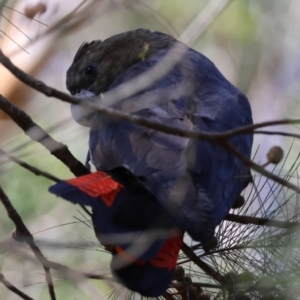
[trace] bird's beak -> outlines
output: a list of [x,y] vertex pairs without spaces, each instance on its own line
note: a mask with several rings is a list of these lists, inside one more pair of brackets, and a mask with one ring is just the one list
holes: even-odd
[[[90,127],[91,119],[95,112],[93,110],[83,107],[79,105],[72,104],[71,107],[71,112],[73,117],[76,122],[83,126]],[[81,90],[81,91],[75,94],[74,96],[79,99],[93,103],[99,97],[93,93],[87,90]]]
[[94,93],[87,90],[83,90],[85,89],[81,90],[74,95],[74,97],[75,97],[82,100],[88,100],[93,98],[93,99],[97,97],[98,96]]

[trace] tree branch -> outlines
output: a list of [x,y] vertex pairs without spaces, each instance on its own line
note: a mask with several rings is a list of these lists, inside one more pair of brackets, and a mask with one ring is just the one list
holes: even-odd
[[54,156],[65,164],[75,176],[79,176],[84,175],[89,173],[86,167],[74,157],[65,145],[56,141],[44,130],[31,119],[25,112],[18,108],[13,104],[1,95],[0,96],[0,109],[1,109],[10,116],[13,121],[33,140],[38,142],[44,146]]
[[14,162],[22,167],[26,169],[37,176],[42,176],[48,179],[56,182],[60,181],[60,179],[48,173],[30,165],[27,163],[8,153],[2,149],[0,147],[0,154],[6,157],[10,160]]
[[208,264],[203,261],[191,250],[187,244],[183,243],[182,248],[183,253],[193,262],[201,269],[215,280],[222,285],[224,285],[227,283],[226,282],[223,276],[215,270],[208,265]]
[[281,221],[264,218],[263,218],[248,216],[242,215],[244,216],[232,214],[228,214],[225,218],[225,220],[234,222],[242,224],[251,224],[263,226],[280,228],[285,229],[296,228],[294,227],[300,226],[300,222],[291,222]]
[[255,134],[272,135],[278,135],[290,137],[300,139],[300,134],[295,134],[286,132],[278,131],[268,131],[260,130],[256,130],[252,133]]
[[42,265],[45,271],[45,277],[47,284],[51,300],[56,300],[55,292],[54,290],[52,278],[49,267],[44,264],[47,260],[42,253],[38,247],[35,243],[33,238],[31,234],[25,225],[23,221],[20,216],[14,208],[10,201],[0,186],[0,199],[2,203],[6,209],[9,217],[14,223],[16,227],[17,232],[18,232],[23,236],[26,238],[25,241],[29,246],[32,250],[35,256]]
[[1,281],[4,286],[5,286],[11,291],[23,299],[28,300],[32,300],[34,299],[30,297],[21,291],[8,281],[5,279],[4,275],[0,273],[0,283]]
[[300,188],[297,186],[268,171],[263,167],[257,164],[250,160],[246,157],[234,147],[231,143],[227,141],[223,141],[222,146],[226,149],[232,153],[239,159],[247,166],[259,173],[272,180],[284,186],[293,190],[299,194],[300,192]]

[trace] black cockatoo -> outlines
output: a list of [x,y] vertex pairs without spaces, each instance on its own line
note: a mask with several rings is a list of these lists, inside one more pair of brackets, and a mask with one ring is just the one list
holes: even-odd
[[[72,113],[75,120],[82,125],[90,127],[89,156],[98,172],[54,185],[50,191],[74,203],[91,206],[93,211],[92,217],[97,237],[104,244],[113,244],[112,272],[125,286],[146,296],[157,296],[163,293],[171,282],[184,231],[205,246],[214,238],[214,231],[235,203],[242,191],[250,181],[249,170],[240,160],[219,145],[164,133],[103,115],[72,104]],[[229,82],[224,77],[212,62],[202,54],[182,44],[169,35],[144,29],[138,29],[113,36],[103,41],[84,43],[77,52],[71,66],[67,72],[67,87],[71,94],[86,101],[99,101],[100,94],[105,101],[106,94],[115,91],[121,86],[130,88],[140,83],[139,79],[145,75],[142,89],[137,88],[130,96],[130,91],[119,101],[114,101],[109,107],[156,122],[179,128],[210,132],[221,132],[252,124],[251,108],[245,95]],[[253,137],[249,134],[234,137],[230,141],[245,157],[250,158]],[[161,66],[161,76],[154,78],[147,77],[148,71]]]

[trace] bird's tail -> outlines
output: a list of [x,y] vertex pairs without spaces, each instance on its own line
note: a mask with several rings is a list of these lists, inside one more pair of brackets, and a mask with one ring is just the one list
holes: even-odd
[[64,181],[61,181],[54,185],[49,188],[50,192],[67,200],[75,204],[79,204],[84,205],[93,206],[93,202],[97,199],[101,198],[104,203],[109,207],[112,205],[116,196],[124,186],[120,183],[112,179],[112,177],[107,173],[100,171],[93,173],[83,176]]
[[[172,280],[178,254],[182,244],[183,233],[178,229],[174,229],[174,223],[167,212],[162,208],[154,197],[145,189],[137,185],[135,181],[118,169],[116,172],[106,173],[101,171],[65,181],[61,181],[51,187],[49,191],[75,204],[87,205],[92,207],[92,219],[97,238],[103,245],[112,244],[114,249],[111,267],[114,276],[118,278],[120,282],[130,289],[146,296],[159,296],[167,289]],[[132,237],[124,242],[126,234]],[[170,238],[170,230],[176,233]],[[108,242],[106,236],[112,236]],[[162,235],[163,231],[167,233]]]
[[[183,239],[183,234],[178,235],[180,236],[173,237],[166,240],[160,250],[153,259],[147,261],[139,260],[133,261],[122,248],[118,247],[114,248],[116,253],[113,257],[111,264],[111,268],[114,275],[120,282],[128,288],[139,293],[144,296],[149,297],[157,297],[163,294],[171,284],[174,274],[179,252],[181,248]],[[121,267],[120,268],[120,263],[126,265]]]
[[96,236],[100,243],[105,246],[111,245],[118,245],[126,250],[134,248],[133,256],[140,259],[149,260],[153,258],[161,248],[165,241],[170,235],[169,231],[174,227],[174,223],[167,213],[162,208],[148,191],[141,187],[127,174],[119,170],[105,173],[101,171],[64,181],[60,181],[49,189],[49,191],[75,204],[78,204],[91,206],[92,210],[91,216]]

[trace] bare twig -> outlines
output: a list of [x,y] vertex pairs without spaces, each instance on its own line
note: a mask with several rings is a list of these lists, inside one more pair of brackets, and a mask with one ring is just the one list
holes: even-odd
[[0,32],[4,35],[9,39],[21,49],[28,54],[30,53],[25,49],[13,39],[2,30],[0,30]]
[[234,147],[231,143],[227,141],[223,141],[222,146],[234,154],[247,166],[259,173],[272,180],[284,186],[293,190],[299,194],[300,193],[300,189],[299,187],[284,179],[268,171],[264,168],[250,160],[246,157]]
[[196,17],[189,25],[181,35],[179,39],[184,43],[191,45],[196,41],[198,37],[202,35],[209,26],[216,18],[226,7],[232,0],[210,0],[206,6],[200,12]]
[[0,14],[0,17],[4,18],[6,21],[19,31],[26,37],[30,40],[31,40],[29,36],[27,34],[14,24],[7,18],[2,14]]
[[[5,8],[13,11],[24,16],[25,16],[25,14],[15,9],[5,5],[3,7]],[[31,20],[32,20],[43,25],[47,27],[49,27],[48,25],[34,18],[31,18]]]
[[0,186],[0,199],[7,211],[9,217],[14,223],[16,227],[17,234],[18,234],[17,238],[27,243],[40,263],[42,264],[45,271],[45,275],[50,295],[52,300],[56,299],[55,296],[50,269],[51,268],[59,271],[63,273],[70,278],[77,280],[81,278],[87,278],[92,279],[114,281],[112,278],[105,276],[96,274],[79,272],[61,264],[48,260],[42,253],[38,246],[36,244],[31,234],[25,225],[23,221],[4,192]]
[[18,164],[29,171],[38,176],[42,176],[48,179],[52,180],[56,182],[60,181],[60,179],[48,173],[30,165],[27,163],[8,153],[2,149],[0,147],[0,154],[6,157],[10,160]]
[[[67,277],[74,280],[81,280],[84,278],[100,280],[104,280],[112,282],[116,282],[114,279],[108,276],[91,273],[77,271],[59,263],[54,262],[44,258],[44,263],[45,267],[51,268],[51,269],[59,271]],[[20,251],[14,247],[12,249],[11,247],[11,252],[16,254],[20,257],[21,257],[25,260],[30,261],[34,263],[36,262],[32,257],[22,251]],[[32,238],[33,237],[29,238],[23,235],[24,236],[20,236],[24,242],[25,241]]]
[[300,134],[296,134],[287,132],[277,131],[266,131],[260,130],[256,130],[252,133],[255,134],[272,135],[278,135],[290,137],[300,139]]
[[5,279],[4,275],[0,273],[0,283],[1,281],[4,286],[5,286],[11,291],[23,299],[28,300],[32,300],[34,299],[30,297],[21,291],[8,281]]
[[36,141],[43,145],[54,156],[65,164],[75,176],[79,176],[84,175],[89,173],[86,167],[74,157],[65,145],[56,141],[45,131],[30,118],[25,112],[18,108],[13,104],[1,95],[0,96],[0,108],[11,117],[11,118],[31,139]]
[[[298,124],[300,123],[300,119],[278,119],[280,120],[275,120],[258,123],[244,126],[231,130],[224,132],[221,133],[221,138],[226,138],[226,139],[239,135],[256,133],[259,134],[264,133],[265,135],[268,131],[262,131],[264,132],[258,131],[253,131],[256,129],[270,126],[283,125],[291,125]],[[283,134],[280,131],[279,135]],[[272,132],[269,133],[272,134]]]
[[[206,288],[223,289],[225,289],[229,287],[225,285],[214,284],[206,283],[195,282],[192,282],[193,287],[194,286]],[[172,282],[171,286],[175,288],[185,287],[185,284],[181,282]]]
[[131,7],[134,9],[144,14],[146,13],[150,15],[154,20],[158,22],[166,29],[167,32],[176,38],[180,37],[178,32],[171,22],[158,10],[155,10],[149,3],[139,0]]
[[[84,175],[91,173],[81,162],[76,159],[64,144],[60,143],[55,140],[45,131],[30,118],[25,112],[18,108],[13,104],[1,95],[0,96],[0,109],[7,113],[11,118],[19,127],[23,129],[26,134],[32,139],[42,144],[53,155],[67,166],[74,175],[78,177]],[[82,205],[80,205],[85,212],[89,215],[91,215],[89,211]],[[57,177],[56,179],[53,181],[57,181]],[[25,167],[24,163],[22,166]]]
[[25,225],[23,221],[20,216],[14,208],[7,196],[4,192],[0,185],[0,199],[2,203],[6,209],[9,217],[14,223],[16,227],[16,229],[20,234],[26,238],[25,240],[26,242],[32,250],[34,254],[38,260],[42,265],[45,271],[45,277],[47,284],[51,300],[55,300],[56,299],[52,278],[49,267],[45,265],[46,259],[38,247],[35,243],[33,238],[31,234]]
[[[101,1],[96,0],[90,1],[89,4],[84,7],[83,6],[88,0],[82,0],[79,4],[68,13],[53,24],[50,27],[46,24],[39,21],[38,22],[49,28],[43,32],[33,39],[29,41],[25,44],[23,48],[27,48],[32,45],[38,41],[40,41],[44,38],[55,32],[55,33],[60,32],[65,34],[68,30],[72,30],[76,27],[81,26],[84,21],[89,20],[91,16],[91,12],[95,11],[96,7],[95,6]],[[19,53],[19,48],[9,53],[10,57],[11,57]],[[36,18],[31,20],[37,21]],[[22,15],[26,14],[21,13]],[[10,9],[12,8],[6,7]],[[78,13],[76,12],[81,11]],[[89,16],[89,18],[86,17]]]
[[182,248],[183,253],[193,262],[201,269],[215,280],[222,285],[224,285],[227,283],[226,282],[223,276],[218,272],[212,268],[202,260],[191,250],[187,244],[183,243]]
[[250,224],[259,225],[263,226],[280,228],[285,229],[296,228],[294,227],[300,226],[300,222],[293,222],[281,221],[264,218],[263,218],[248,216],[242,215],[244,216],[232,214],[228,214],[225,218],[225,220],[231,221],[242,224]]

